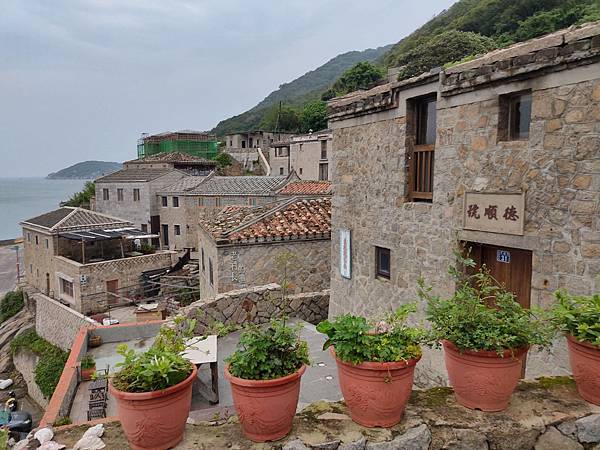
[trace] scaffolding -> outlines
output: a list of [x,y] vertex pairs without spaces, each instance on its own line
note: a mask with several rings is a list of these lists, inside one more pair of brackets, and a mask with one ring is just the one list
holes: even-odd
[[138,141],[137,148],[138,158],[154,155],[159,153],[180,152],[207,159],[214,159],[218,153],[218,141],[215,135],[201,132],[183,131],[178,132],[168,132],[149,136],[144,132]]

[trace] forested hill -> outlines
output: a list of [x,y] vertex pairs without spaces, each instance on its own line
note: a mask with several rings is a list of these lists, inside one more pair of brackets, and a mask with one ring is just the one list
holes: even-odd
[[51,179],[94,179],[99,177],[116,171],[122,169],[122,164],[117,162],[95,161],[84,161],[73,165],[58,171],[58,172],[48,174],[46,178]]
[[[220,136],[234,130],[246,130],[259,127],[273,127],[275,123],[283,131],[304,131],[326,126],[326,109],[323,101],[355,90],[368,88],[384,78],[388,67],[400,67],[399,78],[407,78],[446,64],[467,60],[491,50],[536,37],[574,25],[600,20],[600,0],[459,0],[447,10],[442,12],[393,46],[359,52],[352,52],[338,56],[322,66],[289,83],[284,84],[253,108],[242,114],[220,122],[214,130]],[[274,111],[280,100],[286,109]],[[398,30],[399,35],[409,30]]]
[[359,62],[368,61],[374,61],[382,57],[392,46],[388,45],[374,49],[369,49],[362,51],[352,51],[337,56],[318,68],[309,72],[290,82],[283,84],[269,95],[253,108],[239,115],[221,121],[212,131],[220,136],[233,131],[247,130],[258,127],[269,108],[276,106],[281,101],[288,106],[300,107],[310,100],[319,99],[322,93],[339,77],[347,70]]

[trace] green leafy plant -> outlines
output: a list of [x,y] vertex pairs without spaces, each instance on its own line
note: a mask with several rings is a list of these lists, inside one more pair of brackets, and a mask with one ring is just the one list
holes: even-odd
[[21,290],[15,290],[17,291],[7,292],[0,302],[0,324],[4,322],[15,315],[23,309],[24,305],[23,294]]
[[222,337],[240,329],[240,326],[236,324],[225,324],[220,321],[212,321],[205,330],[205,334],[210,335],[217,335],[218,337]]
[[584,296],[570,295],[562,290],[555,293],[557,302],[552,309],[552,319],[557,328],[564,332],[569,334],[578,340],[587,342],[600,347],[600,292],[589,296]]
[[[450,298],[444,299],[432,294],[432,287],[426,287],[423,278],[419,280],[418,295],[427,302],[427,318],[431,323],[434,336],[437,340],[449,340],[461,351],[468,350],[476,351],[485,350],[495,351],[501,354],[506,350],[533,345],[544,347],[549,346],[554,333],[545,313],[538,309],[525,309],[517,302],[515,296],[493,278],[485,266],[476,271],[472,275],[468,275],[451,265],[448,272],[456,279],[457,287]],[[474,260],[457,255],[459,262],[466,267],[475,267]]]
[[142,241],[140,245],[139,251],[144,254],[152,254],[156,251],[152,245],[146,241]]
[[54,427],[65,426],[63,425],[68,425],[72,424],[72,419],[71,421],[70,417],[62,416],[64,417],[59,417],[58,420],[57,418],[53,424]]
[[192,371],[192,364],[181,355],[186,348],[186,341],[194,336],[195,321],[179,316],[171,324],[163,325],[152,347],[145,352],[137,354],[125,344],[117,346],[117,353],[123,357],[124,361],[117,364],[121,369],[114,377],[112,382],[114,387],[119,390],[129,392],[148,392],[162,390],[175,385],[186,379]]
[[92,354],[87,354],[82,358],[81,363],[81,368],[84,369],[90,369],[95,367],[95,360]]
[[358,364],[365,362],[391,362],[404,361],[421,357],[420,344],[428,342],[428,332],[419,327],[410,327],[405,323],[409,314],[416,311],[415,303],[402,306],[392,313],[379,320],[346,314],[338,317],[332,321],[326,320],[318,324],[316,330],[329,336],[322,349],[334,346],[337,357],[343,361]]
[[88,208],[90,207],[91,198],[95,196],[95,183],[92,181],[87,181],[81,191],[74,194],[67,200],[61,203],[61,206],[81,207]]
[[294,327],[288,326],[285,320],[272,319],[268,327],[262,328],[254,324],[248,324],[241,336],[235,352],[225,360],[230,365],[229,370],[232,375],[240,378],[254,380],[266,380],[278,378],[294,373],[304,364],[309,364],[307,343],[300,339],[301,324]]
[[36,334],[35,329],[31,329],[14,338],[11,342],[11,350],[13,354],[23,349],[31,352],[39,356],[39,360],[35,369],[34,380],[40,389],[45,398],[50,398],[54,392],[68,358],[68,353],[57,347],[51,344]]

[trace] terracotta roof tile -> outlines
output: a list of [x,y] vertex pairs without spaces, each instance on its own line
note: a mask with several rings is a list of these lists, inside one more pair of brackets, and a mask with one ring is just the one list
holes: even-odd
[[332,183],[328,181],[316,181],[302,180],[300,181],[292,182],[283,187],[279,192],[279,194],[288,195],[330,195],[332,192]]

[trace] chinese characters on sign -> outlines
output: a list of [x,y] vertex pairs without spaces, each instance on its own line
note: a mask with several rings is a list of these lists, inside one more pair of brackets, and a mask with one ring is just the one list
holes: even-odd
[[235,250],[231,252],[231,279],[233,283],[237,283],[242,285],[246,285],[245,272],[245,268],[240,260],[240,256],[238,251]]
[[340,273],[342,277],[349,279],[351,278],[351,234],[350,230],[344,229],[340,229]]
[[466,192],[465,196],[464,215],[464,228],[472,230],[519,235],[523,235],[525,205],[524,204],[524,193],[511,194],[499,193]]

